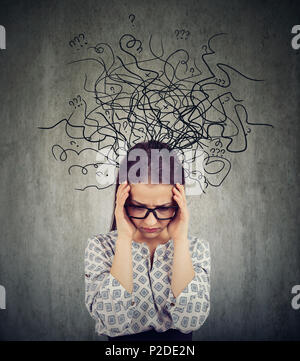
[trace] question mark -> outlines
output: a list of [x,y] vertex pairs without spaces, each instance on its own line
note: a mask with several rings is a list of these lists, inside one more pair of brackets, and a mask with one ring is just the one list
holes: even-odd
[[[71,141],[70,143],[72,146],[72,143],[76,144],[76,142],[75,141]],[[76,146],[79,147],[79,145]]]
[[80,104],[78,105],[80,108],[81,104],[81,100],[82,100],[80,95],[78,95],[77,98],[79,97],[79,100]]
[[178,40],[179,30],[175,30],[175,32],[177,40]]
[[114,93],[115,93],[114,88],[115,87],[111,87],[110,90]]
[[[76,36],[75,38],[74,36],[74,41],[76,41],[77,40],[80,45],[80,39]],[[78,47],[77,50],[79,50]]]
[[222,142],[218,139],[215,143],[216,146],[218,147],[218,146],[222,147],[223,146]]
[[190,32],[189,31],[185,32],[187,33],[185,40],[187,39],[190,34]]
[[74,106],[74,103],[71,101],[69,101],[69,105],[72,106]]
[[129,17],[130,20],[134,27],[133,21],[134,23],[135,17],[135,15],[134,14],[130,14]]
[[[86,39],[85,38],[85,35],[82,33],[83,34],[79,34],[79,39],[81,35],[83,39],[82,40]],[[86,40],[85,43],[86,44],[87,44]],[[83,46],[82,44],[81,47]]]

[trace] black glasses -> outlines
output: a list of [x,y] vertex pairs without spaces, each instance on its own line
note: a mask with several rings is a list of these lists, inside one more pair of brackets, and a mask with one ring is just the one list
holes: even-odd
[[130,204],[125,204],[124,206],[128,217],[138,219],[144,219],[148,216],[151,211],[157,219],[160,220],[168,220],[173,218],[176,214],[179,207],[177,206],[160,206],[153,209],[143,206],[136,205]]

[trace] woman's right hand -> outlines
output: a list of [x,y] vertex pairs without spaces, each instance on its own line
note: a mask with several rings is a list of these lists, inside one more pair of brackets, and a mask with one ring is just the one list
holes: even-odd
[[126,213],[126,211],[124,207],[125,202],[129,195],[130,189],[130,184],[129,186],[127,182],[119,185],[116,196],[116,202],[115,213],[116,223],[118,234],[118,238],[127,239],[128,239],[132,240],[133,236],[137,230],[137,229],[133,223],[129,218]]

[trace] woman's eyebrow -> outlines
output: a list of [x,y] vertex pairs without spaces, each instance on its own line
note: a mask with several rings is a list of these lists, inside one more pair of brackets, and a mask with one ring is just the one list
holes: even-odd
[[[172,205],[172,202],[169,202],[164,204],[158,205],[153,206],[155,207],[159,207],[163,206]],[[146,208],[146,205],[142,203],[135,200],[131,199],[131,201],[135,202],[142,206],[145,206]]]

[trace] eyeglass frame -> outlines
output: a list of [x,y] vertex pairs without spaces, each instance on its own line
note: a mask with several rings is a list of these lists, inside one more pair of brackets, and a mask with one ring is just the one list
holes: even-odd
[[[144,206],[135,205],[129,204],[125,204],[124,207],[126,211],[126,213],[129,218],[138,219],[146,219],[151,211],[154,215],[157,220],[169,220],[173,219],[176,215],[179,208],[179,206],[178,205],[172,206],[159,206],[152,209]],[[175,213],[172,217],[166,218],[158,218],[156,211],[159,208],[173,208],[175,209]],[[147,211],[144,217],[138,217],[130,216],[127,208],[129,207],[133,207],[138,208],[147,209]]]

